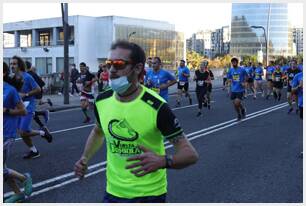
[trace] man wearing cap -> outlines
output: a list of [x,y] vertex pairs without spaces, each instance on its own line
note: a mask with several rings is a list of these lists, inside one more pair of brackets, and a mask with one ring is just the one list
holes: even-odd
[[237,113],[237,121],[241,120],[241,118],[245,118],[246,114],[246,110],[244,106],[242,104],[242,100],[245,88],[245,86],[247,78],[247,73],[244,68],[238,67],[238,61],[239,61],[237,57],[232,57],[231,62],[233,67],[229,69],[228,75],[228,79],[231,83],[231,100],[233,100],[234,107]]

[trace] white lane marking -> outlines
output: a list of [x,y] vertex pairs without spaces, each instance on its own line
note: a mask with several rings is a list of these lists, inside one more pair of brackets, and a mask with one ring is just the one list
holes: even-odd
[[[43,189],[32,193],[31,197],[38,195],[42,193],[47,192],[54,189],[59,188],[68,184],[78,181],[80,179],[77,177],[72,179],[71,179],[63,182],[59,184],[53,186],[47,187]],[[94,175],[98,173],[102,172],[106,170],[106,168],[102,168],[100,169],[90,173],[86,174],[84,178],[86,178]]]
[[61,113],[73,111],[78,110],[82,111],[81,110],[81,108],[79,107],[77,108],[75,108],[64,110],[52,112],[50,112],[50,115]]
[[[200,132],[206,131],[228,123],[232,123],[231,124],[221,127],[218,128],[202,134],[189,138],[187,139],[192,140],[220,130],[234,125],[240,123],[235,120],[237,119],[233,119],[210,127],[208,128],[191,133],[187,134],[187,137],[189,137]],[[258,116],[269,113],[273,111],[284,107],[287,106],[285,102],[281,104],[277,105],[255,112],[250,114],[248,114],[246,118],[241,120],[241,122],[251,119]],[[43,181],[35,184],[33,184],[33,189],[34,188],[47,184],[63,179],[67,177],[72,176],[74,175],[74,171],[66,174],[53,178]],[[88,169],[90,170],[94,169],[98,167],[106,165],[106,161],[89,166]],[[65,183],[64,185],[77,181],[75,180],[66,180],[68,181],[58,184],[59,185]],[[13,192],[8,192],[4,194],[4,197],[7,197],[13,194]],[[56,185],[51,187],[46,187],[50,189],[51,190],[57,188]],[[172,147],[172,144],[165,147],[166,149]],[[169,141],[166,141],[165,144],[169,144]],[[35,193],[35,191],[32,195],[32,197]],[[41,189],[45,191],[46,188],[45,189]],[[40,189],[38,192],[41,191]],[[92,173],[87,173],[90,174]]]
[[190,141],[198,138],[218,131],[235,125],[240,123],[254,118],[260,116],[264,115],[276,110],[286,107],[288,105],[283,105],[281,106],[267,111],[251,116],[246,118],[241,120],[241,121],[238,122],[238,121],[232,123],[222,127],[215,129],[199,135],[189,138],[188,138]]
[[[58,130],[50,132],[52,134],[54,134],[64,132],[75,130],[89,127],[96,125],[94,124],[88,124],[90,125],[86,125],[74,127],[60,130]],[[190,105],[182,107],[180,107],[172,109],[173,111],[176,110],[183,109],[196,106],[198,105],[196,104],[192,105]],[[19,141],[23,139],[21,138],[16,138],[15,141]],[[215,103],[215,101],[211,101],[211,103]]]
[[[212,126],[195,132],[187,134],[186,136],[189,137],[206,131],[209,130],[219,127],[226,124],[230,124],[229,123],[237,121],[237,119],[233,119],[228,121],[215,125]],[[286,103],[281,103],[283,104],[279,104],[262,110],[249,114],[246,115],[246,117],[248,117],[256,115],[256,114],[271,110],[272,109],[277,108],[281,106],[285,106],[288,104]],[[170,141],[166,141],[165,144],[168,144],[169,142]]]
[[[173,111],[181,109],[190,108],[191,107],[198,106],[198,104],[193,104],[191,105],[184,106],[182,107],[172,108],[171,110]],[[215,101],[211,101],[211,103],[215,103]]]

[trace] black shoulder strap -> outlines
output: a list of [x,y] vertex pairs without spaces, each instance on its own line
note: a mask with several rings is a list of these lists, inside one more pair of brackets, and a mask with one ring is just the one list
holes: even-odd
[[113,94],[113,90],[111,89],[109,89],[101,93],[97,96],[96,101],[97,102],[101,100],[106,99],[112,96]]
[[148,104],[156,110],[158,110],[162,104],[163,102],[151,94],[147,92],[145,92],[141,98],[141,100]]

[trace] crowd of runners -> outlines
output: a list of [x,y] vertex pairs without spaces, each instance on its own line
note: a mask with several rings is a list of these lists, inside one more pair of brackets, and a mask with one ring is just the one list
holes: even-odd
[[[3,62],[3,115],[4,119],[3,123],[4,137],[3,143],[4,161],[4,179],[15,193],[4,202],[20,202],[32,194],[32,179],[30,173],[20,173],[6,166],[10,150],[15,138],[19,135],[30,150],[22,158],[31,159],[39,157],[40,153],[33,143],[32,139],[35,135],[45,139],[47,143],[52,143],[53,138],[47,126],[49,119],[49,112],[48,107],[52,107],[53,102],[49,99],[43,100],[43,88],[45,84],[41,77],[35,72],[35,67],[28,62],[17,56],[13,56],[9,65]],[[223,70],[223,89],[232,101],[236,112],[238,121],[246,117],[246,108],[243,100],[251,96],[256,104],[256,98],[265,98],[268,102],[272,99],[276,102],[283,100],[282,91],[285,87],[287,92],[288,114],[295,112],[302,120],[303,112],[303,90],[302,75],[303,63],[294,59],[287,63],[276,64],[271,60],[266,68],[260,63],[250,62],[245,66],[234,56],[231,60],[231,66]],[[175,75],[163,68],[162,59],[158,57],[147,57],[144,69],[138,73],[139,82],[159,95],[165,102],[169,102],[169,87],[176,85],[177,89],[176,103],[173,107],[180,107],[184,97],[191,106],[193,101],[190,84],[195,83],[195,94],[198,110],[194,117],[204,116],[203,108],[212,109],[211,105],[213,89],[214,73],[209,66],[209,61],[205,60],[201,62],[199,67],[192,76],[185,60],[181,60]],[[71,88],[70,95],[76,94],[80,96],[80,105],[84,118],[83,124],[91,122],[88,111],[95,108],[95,97],[111,88],[119,94],[125,92],[130,85],[130,80],[128,75],[121,78],[110,79],[110,68],[115,65],[119,69],[129,63],[119,60],[108,60],[100,64],[98,72],[93,74],[85,62],[81,62],[78,70],[75,64],[70,65],[70,76]],[[36,130],[31,128],[32,118],[37,124],[40,129]],[[22,184],[25,190],[21,191],[16,180]],[[98,88],[98,93],[94,93],[96,84]],[[39,117],[43,116],[43,122]]]

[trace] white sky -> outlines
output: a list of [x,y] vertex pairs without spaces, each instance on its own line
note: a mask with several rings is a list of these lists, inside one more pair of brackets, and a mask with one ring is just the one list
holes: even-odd
[[[185,33],[185,38],[189,38],[191,34],[197,32],[198,30],[215,29],[230,25],[231,15],[231,3],[150,3],[133,3],[69,3],[69,15],[103,16],[113,15],[158,20],[166,21],[175,25],[177,31],[181,31]],[[3,3],[3,23],[19,21],[23,21],[44,18],[61,17],[61,10],[60,3]],[[289,17],[294,27],[303,27],[303,3],[289,3]]]

